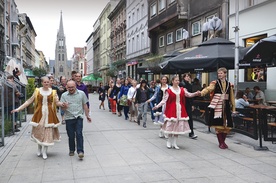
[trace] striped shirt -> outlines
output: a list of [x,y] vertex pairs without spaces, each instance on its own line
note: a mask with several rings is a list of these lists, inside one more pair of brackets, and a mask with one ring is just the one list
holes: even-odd
[[60,101],[63,102],[68,102],[68,104],[69,104],[67,109],[65,109],[65,116],[64,114],[65,120],[74,119],[79,118],[77,117],[83,118],[84,108],[83,110],[83,105],[87,103],[88,101],[88,99],[84,92],[80,90],[76,89],[75,93],[71,94],[67,90],[66,92],[62,94]]

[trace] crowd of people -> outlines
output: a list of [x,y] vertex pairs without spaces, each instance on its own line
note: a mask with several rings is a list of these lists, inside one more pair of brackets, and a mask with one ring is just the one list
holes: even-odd
[[[215,128],[219,144],[219,148],[224,149],[228,148],[225,140],[227,135],[233,127],[233,123],[231,114],[235,112],[235,108],[242,108],[249,105],[249,100],[257,101],[260,104],[265,104],[265,99],[263,93],[258,86],[254,86],[255,95],[252,94],[249,88],[246,88],[245,92],[238,90],[235,101],[233,86],[226,78],[227,69],[223,68],[219,68],[217,72],[219,78],[211,82],[209,86],[205,85],[201,87],[197,78],[194,79],[192,84],[191,73],[184,73],[180,79],[177,75],[173,76],[171,80],[166,76],[162,76],[159,80],[149,82],[142,78],[139,82],[131,78],[117,78],[115,81],[111,79],[105,86],[100,82],[98,90],[100,104],[99,109],[105,110],[105,100],[107,100],[109,112],[113,115],[120,117],[124,114],[124,119],[136,123],[147,129],[148,117],[148,110],[150,113],[152,123],[159,126],[159,137],[167,139],[166,144],[167,148],[179,149],[177,141],[179,135],[189,134],[190,139],[198,138],[193,129],[193,124],[192,113],[194,109],[193,102],[193,97],[204,97],[209,96],[206,99],[210,100],[208,125]],[[82,77],[80,73],[72,71],[72,78],[68,79],[63,76],[60,77],[58,85],[52,75],[41,77],[42,87],[37,87],[32,96],[26,102],[12,110],[11,113],[17,113],[33,103],[35,107],[35,111],[31,121],[32,128],[31,139],[38,144],[37,156],[41,156],[46,160],[48,146],[53,146],[55,141],[60,141],[60,136],[58,128],[61,124],[66,124],[66,129],[68,137],[69,149],[69,156],[74,156],[76,151],[80,159],[84,158],[83,136],[82,132],[84,115],[89,123],[92,121],[89,113],[89,103],[87,86],[81,82]],[[58,106],[61,116],[61,121],[57,118]],[[9,76],[10,82],[12,82],[13,76]],[[17,90],[15,94],[19,95]]]

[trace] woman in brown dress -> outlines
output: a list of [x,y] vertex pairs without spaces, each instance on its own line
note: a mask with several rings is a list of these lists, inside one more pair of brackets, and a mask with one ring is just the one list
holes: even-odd
[[38,147],[37,156],[41,156],[42,154],[43,159],[47,159],[47,152],[48,146],[54,145],[54,141],[60,141],[60,135],[57,127],[61,124],[58,119],[56,111],[57,106],[63,107],[63,103],[59,101],[58,96],[55,89],[54,91],[50,88],[49,81],[48,77],[42,77],[42,87],[36,88],[32,96],[26,102],[16,109],[11,112],[18,112],[29,106],[31,104],[33,104],[35,108],[34,114],[30,123],[33,127],[32,126],[31,140],[37,143]]

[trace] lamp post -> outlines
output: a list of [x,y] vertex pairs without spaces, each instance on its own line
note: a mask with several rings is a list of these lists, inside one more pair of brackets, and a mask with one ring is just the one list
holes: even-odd
[[236,0],[235,3],[235,25],[234,29],[235,35],[235,63],[234,61],[235,65],[234,80],[235,97],[238,90],[239,71],[239,0]]

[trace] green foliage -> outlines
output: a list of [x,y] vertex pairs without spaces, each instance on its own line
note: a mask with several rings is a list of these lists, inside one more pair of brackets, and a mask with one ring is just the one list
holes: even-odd
[[33,69],[33,74],[38,77],[44,76],[48,73],[47,72],[45,69],[36,67]]
[[106,75],[111,77],[115,77],[116,75],[117,69],[114,67],[112,67],[107,71]]
[[28,100],[32,95],[35,90],[35,78],[28,78],[28,83],[26,87],[27,97]]
[[[10,136],[12,133],[12,128],[13,128],[12,124],[13,124],[11,120],[10,118],[9,120],[9,118],[5,116],[4,121],[4,136]],[[1,130],[2,126],[0,126],[0,138],[2,135],[2,128]]]

